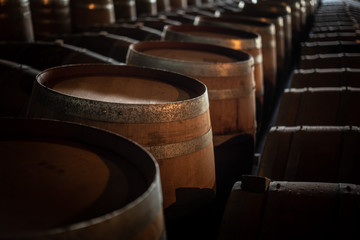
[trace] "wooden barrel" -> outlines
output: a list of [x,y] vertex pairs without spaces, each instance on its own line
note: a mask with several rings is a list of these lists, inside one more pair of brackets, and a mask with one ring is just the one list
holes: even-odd
[[218,240],[252,239],[304,239],[308,238],[315,239],[336,239],[359,238],[359,233],[357,230],[360,225],[358,217],[360,213],[360,186],[355,184],[343,183],[296,182],[276,181],[271,181],[269,179],[252,176],[245,176],[242,180],[235,183],[231,193],[223,216],[221,229]]
[[326,88],[311,88],[293,89],[295,88],[286,89],[283,95],[280,103],[276,121],[276,125],[281,126],[312,125],[328,125],[333,126],[352,125],[357,126],[360,122],[360,115],[357,106],[360,96],[360,89],[358,88],[347,87],[333,88],[328,87]]
[[19,64],[15,62],[0,59],[0,116],[8,116],[17,117],[24,116],[28,101],[30,97],[33,84],[36,78],[36,75],[41,71],[28,66]]
[[135,20],[137,17],[136,5],[136,1],[134,0],[113,0],[115,16],[116,21],[127,20]]
[[71,19],[69,0],[55,0],[51,1],[45,0],[30,0],[30,6],[33,26],[35,38],[38,40],[44,37],[53,36],[57,36],[68,33],[72,32]]
[[112,34],[105,32],[85,32],[83,33],[77,33],[62,35],[60,39],[66,44],[83,48],[110,58],[122,63],[126,63],[126,57],[129,46],[133,43],[135,43],[139,41],[128,37]]
[[275,28],[276,54],[276,60],[277,74],[283,73],[285,70],[285,59],[286,55],[285,40],[285,30],[284,21],[281,15],[274,13],[263,11],[243,11],[239,12],[221,12],[218,17],[223,17],[234,18],[239,19],[240,22],[243,19],[247,19],[270,23],[274,24]]
[[133,65],[164,69],[170,71],[176,72],[193,77],[203,82],[207,87],[209,91],[210,108],[211,122],[214,135],[227,135],[242,132],[246,132],[254,135],[256,130],[255,107],[255,88],[253,62],[253,58],[249,54],[229,48],[208,44],[172,41],[149,41],[132,44],[129,48],[127,63],[129,65]]
[[327,25],[329,26],[314,26],[311,28],[311,32],[314,33],[327,33],[338,32],[342,32],[355,31],[354,26],[333,26]]
[[329,21],[319,22],[315,22],[313,26],[315,27],[319,27],[334,26],[332,27],[345,26],[355,28],[354,23],[353,21],[349,19],[347,20],[338,20],[338,21],[334,19],[331,22],[329,18]]
[[157,4],[157,0],[136,0],[136,7],[137,15],[138,17],[145,16],[153,16],[158,14]]
[[314,42],[333,41],[356,41],[356,39],[357,35],[355,31],[351,31],[347,32],[335,32],[315,33],[310,33],[308,37],[308,42]]
[[157,9],[159,13],[166,12],[172,11],[171,10],[170,0],[157,0]]
[[196,6],[201,7],[202,3],[202,0],[188,0],[188,6]]
[[346,53],[334,53],[322,54],[306,55],[302,55],[300,59],[299,66],[300,69],[305,69],[318,68],[322,69],[331,68],[343,68],[341,67],[355,68],[359,67],[360,57],[360,52],[358,53],[348,53],[344,52]]
[[[137,142],[149,150],[159,163],[161,175],[161,182],[163,190],[164,209],[181,201],[187,193],[186,188],[213,189],[215,184],[214,159],[208,97],[206,87],[201,83],[192,78],[169,72],[159,70],[137,67],[102,64],[77,64],[47,69],[38,75],[29,104],[28,117],[49,117],[57,119],[75,121],[102,128],[125,136]],[[197,197],[195,193],[187,197],[190,203]]]
[[161,32],[163,31],[165,26],[170,25],[179,25],[183,24],[181,22],[168,19],[164,16],[162,15],[158,15],[160,16],[152,17],[146,17],[138,19],[138,21],[136,21],[136,24],[143,26],[144,26],[155,29]]
[[177,26],[165,26],[162,39],[170,41],[182,41],[204,43],[217,45],[243,51],[251,55],[254,59],[254,76],[256,88],[255,90],[256,100],[256,116],[258,127],[261,123],[261,117],[264,91],[263,76],[263,61],[261,45],[261,35],[250,32],[213,26],[200,26],[185,24]]
[[323,69],[313,68],[311,69],[296,69],[291,79],[290,78],[291,83],[290,87],[292,88],[329,87],[341,87],[346,86],[355,87],[359,88],[360,86],[359,76],[360,76],[360,68],[325,68]]
[[73,27],[73,31],[82,31],[90,26],[99,25],[105,25],[115,23],[115,12],[113,0],[78,0],[74,1],[70,1],[71,19]]
[[4,0],[6,1],[1,1],[0,6],[0,41],[22,41],[29,42],[34,41],[34,33],[31,16],[30,5],[28,0]]
[[163,213],[160,178],[158,165],[153,157],[146,150],[127,138],[98,129],[72,123],[47,120],[6,118],[0,119],[1,179],[1,213],[0,222],[3,227],[0,232],[0,238],[5,239],[118,239],[166,239]]
[[186,9],[188,6],[188,0],[170,0],[170,6],[171,10],[180,9]]
[[[250,13],[254,12],[258,12],[262,13],[267,12],[281,16],[283,20],[284,24],[285,51],[287,58],[287,60],[291,60],[291,59],[293,48],[292,43],[293,45],[292,29],[291,8],[289,5],[285,4],[283,5],[280,3],[265,1],[259,1],[259,4],[245,4],[241,12],[244,13],[246,12],[246,15],[251,15]],[[279,27],[276,28],[279,29]]]
[[358,174],[360,166],[357,162],[357,147],[360,136],[360,132],[358,127],[344,126],[298,126],[290,127],[276,126],[271,129],[267,137],[260,163],[258,171],[258,175],[268,177],[276,180],[293,181],[342,182],[360,184],[360,178]]
[[299,43],[299,38],[303,30],[301,12],[301,5],[299,1],[293,0],[271,0],[269,1],[258,1],[256,5],[262,6],[271,8],[269,7],[272,5],[279,5],[283,7],[290,7],[291,11],[291,18],[292,32],[293,44],[295,44]]
[[234,29],[252,32],[259,34],[261,36],[262,44],[263,63],[264,85],[265,92],[264,93],[264,113],[265,117],[270,115],[271,110],[273,103],[275,95],[276,79],[277,74],[276,55],[276,43],[275,28],[274,24],[257,21],[256,20],[242,19],[219,17],[215,17],[197,16],[194,21],[194,25],[208,25],[226,27]]
[[69,64],[82,63],[97,63],[120,64],[120,62],[115,61],[115,60],[96,53],[92,51],[82,48],[66,44],[60,41],[48,42],[37,41],[37,42],[28,43],[24,42],[0,42],[0,58],[11,61],[30,66],[36,69],[43,70],[52,67]]
[[358,45],[355,41],[317,41],[315,42],[305,42],[301,43],[301,55],[309,55],[320,54],[339,53],[359,53],[360,49]]
[[161,38],[161,31],[154,29],[149,27],[143,26],[140,24],[110,24],[112,25],[100,26],[92,26],[88,28],[87,27],[87,32],[99,32],[104,31],[109,33],[127,37],[140,41],[156,40],[160,40]]

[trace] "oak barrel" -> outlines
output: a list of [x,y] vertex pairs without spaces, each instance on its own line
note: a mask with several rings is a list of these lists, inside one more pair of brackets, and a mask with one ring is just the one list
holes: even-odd
[[[28,117],[44,117],[79,122],[111,131],[122,135],[137,142],[151,152],[159,164],[161,175],[161,181],[163,192],[163,205],[165,209],[181,200],[187,193],[186,188],[205,189],[212,191],[215,184],[214,158],[208,97],[206,88],[200,81],[178,74],[159,70],[121,65],[97,64],[77,64],[47,69],[39,74],[35,83],[29,105],[28,112]],[[196,199],[197,195],[192,192],[186,200],[191,203]]]
[[322,54],[306,55],[302,55],[300,60],[299,63],[299,68],[303,69],[316,68],[343,68],[341,67],[357,68],[359,67],[360,59],[360,52],[351,53],[347,53],[346,52],[342,53],[334,53]]
[[88,126],[51,120],[4,118],[0,120],[1,178],[1,224],[0,239],[72,239],[76,240],[87,239],[166,239],[162,202],[160,178],[158,165],[152,155],[142,147],[130,140],[119,135]]
[[358,110],[357,104],[360,99],[360,89],[353,87],[326,87],[322,88],[303,88],[297,89],[295,88],[285,89],[280,102],[278,112],[275,121],[275,125],[282,126],[311,125],[319,126],[320,125],[340,126],[347,125],[351,125],[358,126],[360,122],[360,113]]
[[274,24],[275,28],[276,53],[276,63],[277,71],[276,69],[277,74],[283,73],[285,70],[285,65],[286,49],[285,44],[286,40],[285,35],[285,27],[284,20],[280,14],[263,11],[263,12],[258,11],[254,11],[248,12],[247,11],[235,12],[230,11],[228,12],[223,12],[219,13],[219,17],[232,18],[238,19],[239,21],[248,19],[251,20],[259,21],[267,23],[271,23]]
[[33,84],[36,80],[36,76],[40,71],[29,66],[20,64],[15,62],[1,59],[0,60],[0,116],[8,116],[17,117],[24,116],[26,110],[27,104],[31,94]]
[[215,17],[197,16],[194,21],[194,25],[208,25],[225,27],[240,30],[252,32],[259,34],[261,36],[262,44],[263,65],[264,83],[265,92],[264,93],[264,114],[269,116],[269,112],[272,107],[275,95],[276,79],[277,74],[276,45],[275,26],[271,23],[267,23],[254,20],[242,19],[240,20],[235,18],[227,17]]
[[136,7],[136,1],[134,0],[113,0],[115,16],[116,21],[129,20],[136,20],[137,16]]
[[114,4],[113,0],[77,0],[73,1],[70,1],[70,5],[71,17],[73,31],[78,32],[84,31],[87,27],[99,25],[105,25],[115,23],[116,19],[115,18],[115,11]]
[[61,42],[63,41],[37,41],[32,43],[24,42],[0,42],[0,58],[6,60],[16,62],[20,64],[27,65],[40,70],[44,70],[48,68],[63,65],[81,63],[96,63],[119,64],[121,63],[113,59],[86,49]]
[[354,126],[296,126],[292,127],[276,126],[271,128],[267,137],[260,163],[258,171],[258,175],[268,177],[275,180],[294,181],[341,182],[360,184],[360,178],[358,173],[360,166],[357,160],[358,151],[357,147],[360,135],[359,128]]
[[298,69],[294,70],[294,73],[290,80],[290,88],[306,88],[313,87],[311,88],[322,87],[340,87],[347,86],[360,88],[360,83],[359,79],[360,69],[358,68],[312,68],[310,69]]
[[110,58],[121,63],[125,63],[128,49],[131,44],[139,41],[128,37],[122,36],[105,32],[85,32],[81,33],[64,34],[59,38],[66,44],[89,50]]
[[34,41],[34,33],[32,21],[31,16],[30,5],[29,0],[5,0],[0,2],[0,41],[21,41],[30,42]]
[[261,35],[250,32],[213,26],[199,26],[187,24],[183,24],[178,26],[172,25],[165,26],[162,39],[170,41],[180,41],[204,43],[212,44],[226,47],[246,52],[254,58],[254,78],[256,87],[255,91],[256,99],[256,118],[258,126],[261,124],[261,117],[264,91],[263,76],[263,59],[261,45]]
[[292,181],[274,181],[269,179],[252,176],[243,176],[242,180],[235,183],[226,206],[219,235],[219,240],[254,239],[339,239],[346,239],[357,238],[360,236],[357,230],[360,226],[360,222],[358,217],[360,213],[360,186],[355,184],[343,183],[296,182]]
[[30,0],[30,6],[33,26],[35,38],[38,40],[50,36],[58,36],[62,34],[71,33],[72,31],[71,21],[70,6],[70,0],[54,0],[50,1],[46,0]]
[[360,49],[356,41],[317,41],[313,42],[305,42],[301,43],[301,55],[308,55],[321,54],[342,53],[359,53]]
[[209,90],[210,110],[212,128],[214,135],[227,135],[242,132],[246,132],[254,135],[256,129],[255,108],[255,89],[253,59],[251,55],[241,51],[214,45],[188,42],[172,41],[148,41],[132,44],[129,48],[127,62],[128,65],[133,65],[164,69],[170,71],[176,72],[193,77],[203,82]]

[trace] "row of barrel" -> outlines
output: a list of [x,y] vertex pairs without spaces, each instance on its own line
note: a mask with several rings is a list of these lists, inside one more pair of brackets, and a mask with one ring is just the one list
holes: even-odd
[[[219,239],[305,239],[347,239],[360,237],[356,230],[360,225],[359,159],[358,148],[360,111],[357,106],[359,102],[359,66],[358,18],[359,2],[324,0],[315,13],[308,37],[301,45],[299,61],[280,99],[273,125],[267,135],[259,164],[256,169],[256,175],[243,176],[242,180],[235,183],[225,208]],[[345,25],[347,30],[343,32]]]
[[[4,235],[10,239],[15,237],[34,238],[54,236],[77,239],[116,239],[120,236],[129,240],[135,236],[139,239],[216,239],[226,201],[235,182],[242,174],[251,172],[257,135],[261,129],[266,127],[274,109],[275,99],[282,89],[297,53],[297,44],[318,4],[312,1],[261,2],[254,4],[234,1],[198,4],[194,7],[183,6],[156,13],[138,14],[146,17],[104,22],[82,22],[66,33],[47,33],[34,38],[1,42],[0,58],[2,67],[1,115],[31,118],[51,118],[57,121],[4,119],[2,135],[7,143],[1,147],[7,159],[30,159],[31,169],[26,161],[18,170],[14,160],[14,166],[4,165],[6,181],[23,191],[14,196],[10,185],[3,185],[9,197],[5,203],[24,204],[14,216],[9,208],[2,222],[11,220]],[[70,1],[69,6],[77,6],[82,9],[76,16],[86,21],[112,15],[102,11],[110,11],[121,1]],[[15,20],[11,18],[14,9],[23,11],[12,1],[4,1],[5,17],[6,30],[0,33],[29,33],[14,26],[13,22],[28,14],[15,14]],[[51,214],[53,221],[48,221],[50,211],[43,208],[48,201],[27,200],[34,190],[36,199],[47,198],[54,200],[54,205],[61,206],[57,211],[63,214]],[[86,154],[90,155],[84,165],[75,166],[62,160],[74,155],[82,160]],[[46,184],[49,177],[53,179],[49,184],[63,180],[64,187],[55,192]],[[129,155],[136,150],[140,154],[133,157],[145,158],[147,169]],[[23,223],[11,225],[28,212],[31,218],[23,218]],[[131,174],[144,175],[145,183],[141,183]],[[128,163],[118,163],[116,154],[125,157]],[[115,186],[120,181],[130,182],[120,190]],[[32,181],[44,183],[27,190]],[[66,201],[62,202],[64,191],[72,193]],[[77,22],[76,18],[67,18],[62,23]],[[83,197],[79,191],[83,185],[87,185]],[[61,28],[47,25],[47,29],[56,30]],[[32,170],[39,178],[26,182],[33,177]],[[67,208],[75,198],[78,204]],[[24,202],[13,201],[23,195]],[[74,179],[82,168],[88,169]],[[106,133],[92,127],[106,129]],[[21,182],[16,177],[24,174]],[[29,1],[20,1],[23,7]],[[128,138],[126,143],[119,135]],[[90,161],[100,166],[89,165]],[[88,18],[83,14],[89,10]],[[42,21],[45,25],[53,21]],[[77,186],[72,183],[81,180]],[[42,192],[50,193],[43,197]],[[15,178],[9,178],[15,172]],[[31,207],[37,202],[36,208]],[[14,233],[24,231],[19,235]]]

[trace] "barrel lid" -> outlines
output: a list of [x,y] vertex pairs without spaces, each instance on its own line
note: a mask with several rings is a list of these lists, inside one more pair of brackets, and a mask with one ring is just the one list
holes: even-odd
[[[25,223],[32,227],[23,229],[19,224],[14,225],[19,229],[14,232],[9,230],[0,232],[0,238],[13,239],[25,238],[30,239],[52,235],[69,236],[75,232],[81,237],[88,227],[94,229],[89,231],[94,231],[99,226],[109,227],[109,223],[114,220],[117,225],[115,232],[117,236],[125,236],[130,237],[136,235],[139,227],[132,219],[123,216],[136,214],[136,206],[146,205],[150,204],[148,197],[154,194],[161,196],[158,203],[151,203],[152,211],[145,213],[154,217],[162,210],[161,191],[159,183],[159,168],[153,156],[146,150],[135,142],[119,135],[92,127],[75,123],[54,120],[34,119],[2,118],[0,122],[0,146],[4,147],[9,146],[25,151],[13,155],[27,154],[28,158],[12,159],[8,164],[3,157],[1,165],[8,165],[22,171],[10,175],[2,174],[2,183],[10,179],[15,179],[12,184],[1,184],[9,194],[3,196],[2,201],[6,201],[15,196],[16,200],[10,204],[14,205],[19,202],[33,201],[33,195],[37,195],[41,199],[42,194],[46,207],[36,203],[32,204],[46,215],[52,214],[51,209],[57,207],[52,201],[45,203],[56,193],[64,196],[57,199],[59,207],[65,203],[65,199],[73,201],[74,206],[80,206],[81,211],[77,212],[70,204],[66,204],[65,209],[69,207],[58,215],[65,215],[64,221],[57,221],[55,216],[40,220],[41,224],[34,222]],[[90,170],[91,166],[95,167],[92,171],[96,176],[98,172],[102,177],[106,186],[94,187],[86,185],[97,181],[93,179],[87,183],[87,178],[92,179],[91,174],[85,177],[84,168]],[[54,161],[55,156],[44,155],[44,151],[51,151],[55,149],[60,152],[64,150],[76,153],[63,161]],[[137,186],[142,189],[127,199],[118,190],[120,175],[128,179],[120,185],[129,184],[128,188],[124,188],[120,191],[131,192]],[[89,202],[85,204],[79,204],[83,194],[93,192],[92,188],[100,190],[95,194],[89,194],[96,198],[83,200]],[[61,176],[68,175],[71,179],[80,177],[79,181],[69,186],[58,185],[70,180]],[[17,186],[10,189],[8,187],[16,185],[24,176],[28,178],[27,183],[28,187]],[[138,176],[134,175],[128,176],[125,170],[131,168],[133,173],[137,172]],[[92,155],[93,163],[86,164],[88,155]],[[42,188],[50,190],[47,192],[35,192]],[[42,146],[54,148],[40,150]],[[36,189],[27,195],[28,189]],[[119,198],[124,198],[125,202],[120,203]],[[142,228],[146,228],[148,223],[143,223]],[[27,216],[38,220],[38,216]],[[84,169],[75,165],[83,165]],[[64,189],[59,193],[57,189]],[[134,225],[127,225],[130,221]],[[50,211],[44,210],[47,206]],[[9,154],[11,149],[6,149]],[[107,181],[106,176],[110,177]]]
[[[237,76],[251,72],[254,61],[253,57],[249,54],[242,51],[236,50],[230,48],[209,44],[175,41],[147,41],[145,42],[141,42],[130,45],[128,53],[127,64],[132,65],[140,65],[157,68],[161,65],[166,66],[166,70],[177,72],[188,75],[195,76],[215,76],[219,77],[224,76]],[[218,60],[222,58],[224,60]]]
[[181,40],[214,44],[241,50],[256,49],[261,49],[261,36],[253,32],[225,28],[217,26],[210,26],[196,25],[184,24],[179,26],[169,25],[165,26],[163,34],[163,39],[168,40]]

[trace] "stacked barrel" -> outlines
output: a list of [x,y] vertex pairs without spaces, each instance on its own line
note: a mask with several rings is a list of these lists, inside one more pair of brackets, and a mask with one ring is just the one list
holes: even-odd
[[[0,92],[1,150],[5,155],[3,171],[15,171],[14,177],[4,173],[4,192],[9,196],[1,205],[21,203],[13,200],[25,195],[29,202],[12,216],[9,208],[2,220],[9,229],[0,233],[0,238],[11,239],[217,239],[239,239],[242,235],[256,240],[278,232],[268,224],[276,211],[262,212],[269,195],[284,190],[312,187],[326,187],[325,195],[332,194],[331,201],[346,193],[358,205],[358,183],[350,180],[356,178],[356,161],[341,161],[337,159],[354,159],[359,115],[356,105],[360,92],[357,88],[358,62],[357,22],[359,9],[356,1],[272,0],[254,2],[233,0],[196,1],[186,0],[0,0]],[[247,207],[247,200],[235,197],[243,190],[258,206]],[[25,185],[24,177],[31,186],[44,182],[35,188],[33,200]],[[319,160],[310,170],[302,169],[314,155]],[[47,208],[53,211],[57,204],[61,206],[47,223]],[[309,185],[286,184],[281,181],[308,181]],[[49,192],[43,196],[55,203],[38,202],[42,191]],[[325,144],[315,150],[302,142],[314,145],[322,140]],[[316,171],[326,167],[326,178],[322,179]],[[296,209],[291,211],[291,201],[286,208],[296,218]],[[75,203],[69,209],[65,206],[72,198]],[[330,216],[337,207],[329,204]],[[37,217],[20,215],[42,213]],[[331,143],[328,154],[320,152],[328,147]],[[268,223],[261,223],[263,216],[268,218]],[[58,200],[63,192],[65,201]],[[79,195],[84,185],[84,196]],[[304,154],[304,163],[298,155]],[[350,31],[343,33],[341,26]],[[280,222],[288,221],[283,215]],[[267,231],[259,228],[268,225]],[[71,158],[80,162],[72,164]],[[30,211],[32,205],[37,202],[36,207]],[[312,191],[305,189],[305,195]]]
[[259,164],[256,170],[256,175],[244,176],[242,180],[235,184],[230,195],[224,215],[219,239],[240,239],[243,235],[248,239],[301,239],[308,238],[313,239],[322,238],[343,239],[360,237],[355,228],[360,227],[359,212],[360,214],[359,170],[357,145],[359,140],[360,113],[357,107],[360,98],[358,84],[359,74],[358,15],[358,3],[350,1],[322,1],[314,14],[308,34],[300,45],[298,61],[286,87],[280,98],[272,126],[266,137]]

